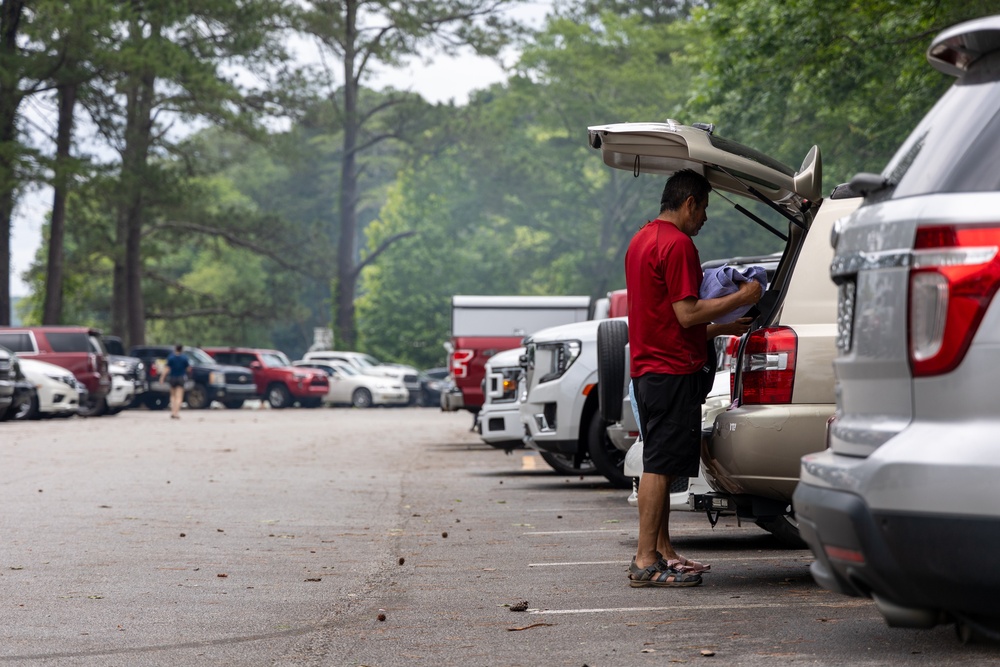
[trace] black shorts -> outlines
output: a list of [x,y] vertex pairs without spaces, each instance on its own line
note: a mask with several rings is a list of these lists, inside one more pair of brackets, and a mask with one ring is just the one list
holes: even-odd
[[701,429],[702,382],[698,372],[688,375],[647,374],[633,380],[641,431],[644,436],[643,459],[643,472],[680,477],[697,477],[699,470]]
[[184,387],[187,379],[185,376],[180,376],[168,375],[167,379],[168,383],[171,387]]

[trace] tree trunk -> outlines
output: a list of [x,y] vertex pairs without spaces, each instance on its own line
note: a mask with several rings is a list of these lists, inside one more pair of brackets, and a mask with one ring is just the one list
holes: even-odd
[[17,114],[23,95],[19,88],[20,81],[19,68],[16,62],[19,56],[18,31],[25,3],[21,0],[3,0],[0,4],[0,325],[9,325],[11,320],[10,275],[10,238],[17,183],[16,167],[18,148],[16,143],[17,133]]
[[[130,73],[127,94],[125,145],[122,155],[120,199],[117,213],[115,266],[113,275],[112,320],[113,330],[122,334],[126,347],[145,344],[145,316],[142,289],[142,267],[141,240],[144,215],[144,192],[147,179],[148,156],[152,139],[152,110],[154,98],[155,74],[145,71]],[[142,34],[137,27],[135,35]]]
[[338,247],[337,279],[335,285],[335,297],[336,317],[335,324],[337,347],[350,350],[354,348],[356,337],[354,299],[357,276],[355,269],[355,255],[357,239],[357,177],[356,152],[358,133],[357,101],[359,82],[355,71],[357,28],[356,30],[357,8],[355,0],[347,0],[346,5],[346,26],[344,62],[344,103],[343,150],[340,191],[340,225]]
[[43,324],[62,324],[63,294],[64,246],[66,211],[65,206],[68,193],[71,142],[74,122],[74,112],[77,99],[77,83],[59,85],[58,92],[58,119],[54,173],[54,185],[53,207],[50,227],[47,272],[43,318]]

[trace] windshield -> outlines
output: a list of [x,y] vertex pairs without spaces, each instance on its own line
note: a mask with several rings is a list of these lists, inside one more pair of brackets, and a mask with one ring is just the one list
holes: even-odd
[[262,363],[265,367],[272,368],[281,367],[289,365],[283,354],[272,352],[266,352],[261,354]]
[[356,358],[361,366],[366,367],[371,367],[380,365],[380,362],[372,356],[365,354],[359,354]]
[[353,376],[360,375],[359,371],[349,366],[344,365],[334,367],[336,371],[345,376]]
[[184,348],[184,353],[193,363],[197,363],[201,365],[217,365],[216,360],[199,348],[189,347]]

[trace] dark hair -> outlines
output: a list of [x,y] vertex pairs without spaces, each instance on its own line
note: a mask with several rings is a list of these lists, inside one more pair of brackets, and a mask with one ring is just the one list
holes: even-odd
[[179,354],[183,351],[183,345],[181,344],[176,344],[174,350],[175,348],[175,352]]
[[707,201],[712,186],[706,178],[691,169],[683,169],[675,173],[667,180],[662,193],[660,203],[660,212],[679,210],[689,196],[693,196],[699,204]]

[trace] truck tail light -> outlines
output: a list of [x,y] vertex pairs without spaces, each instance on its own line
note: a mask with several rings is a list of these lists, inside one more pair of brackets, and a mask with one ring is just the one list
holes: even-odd
[[914,376],[931,376],[950,372],[961,363],[989,305],[1000,284],[1000,227],[962,227],[951,225],[918,227],[915,240],[910,275],[908,312],[910,361]]
[[777,404],[790,403],[792,399],[797,349],[797,337],[793,330],[786,327],[773,327],[756,330],[750,333],[743,350],[742,363],[742,404]]
[[475,354],[473,350],[463,349],[458,349],[453,352],[451,356],[450,371],[455,379],[468,377],[468,365]]

